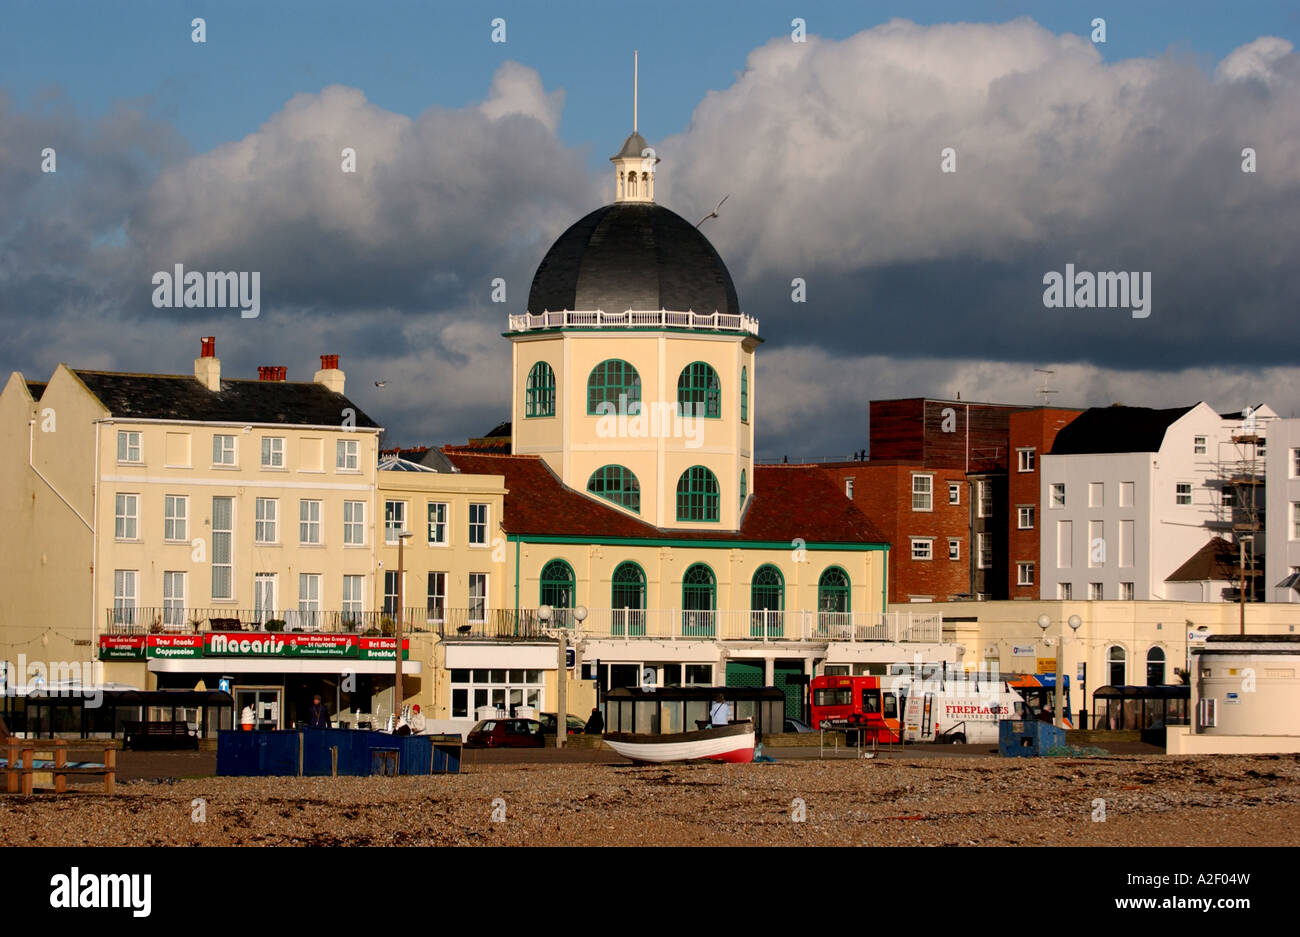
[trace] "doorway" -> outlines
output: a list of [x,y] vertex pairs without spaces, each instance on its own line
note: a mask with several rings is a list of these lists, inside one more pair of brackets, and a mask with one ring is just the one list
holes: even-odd
[[234,692],[236,721],[240,721],[245,707],[251,706],[254,714],[254,728],[257,732],[281,729],[281,711],[282,689],[278,687],[236,687]]

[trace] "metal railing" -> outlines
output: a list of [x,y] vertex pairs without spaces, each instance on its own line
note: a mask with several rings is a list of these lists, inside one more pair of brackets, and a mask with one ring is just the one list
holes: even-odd
[[[812,610],[592,609],[580,623],[571,609],[555,608],[545,622],[532,610],[430,607],[405,607],[401,616],[403,634],[434,634],[452,640],[537,640],[564,629],[574,638],[750,641],[939,643],[943,626],[939,614],[902,611],[882,613],[837,612]],[[390,636],[396,632],[396,610],[361,611],[283,609],[183,608],[169,607],[120,607],[106,610],[106,635],[191,634],[228,631],[348,634]]]
[[718,312],[703,314],[692,311],[630,310],[619,312],[562,310],[537,314],[527,313],[509,316],[509,331],[555,328],[615,328],[658,327],[743,332],[758,335],[758,320],[745,314],[725,314]]

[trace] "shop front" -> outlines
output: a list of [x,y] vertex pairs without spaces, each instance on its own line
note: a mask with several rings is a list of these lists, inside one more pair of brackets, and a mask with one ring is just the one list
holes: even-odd
[[[393,712],[396,639],[343,634],[217,633],[185,635],[107,636],[100,638],[100,660],[145,662],[159,689],[191,689],[201,683],[208,689],[227,691],[233,698],[236,724],[251,709],[255,729],[288,729],[306,723],[313,698],[318,694],[338,725],[366,728],[383,726]],[[419,678],[422,668],[420,660],[410,660],[409,641],[403,640],[403,677]]]

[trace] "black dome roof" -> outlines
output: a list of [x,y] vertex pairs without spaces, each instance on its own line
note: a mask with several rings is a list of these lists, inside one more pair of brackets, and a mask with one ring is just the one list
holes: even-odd
[[561,235],[545,255],[533,279],[526,310],[531,313],[566,310],[621,312],[628,309],[647,310],[693,311],[702,314],[740,314],[740,308],[733,281],[717,251],[697,229],[676,213],[654,204],[624,202],[607,205],[582,218]]

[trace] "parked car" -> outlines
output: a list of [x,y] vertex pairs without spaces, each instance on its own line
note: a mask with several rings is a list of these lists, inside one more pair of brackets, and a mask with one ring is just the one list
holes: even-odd
[[466,736],[465,748],[545,747],[541,722],[531,719],[519,719],[500,718],[481,721],[474,726]]
[[808,733],[814,731],[811,727],[800,720],[788,717],[784,718],[784,733]]
[[[569,714],[567,718],[567,735],[585,734],[585,722],[577,716]],[[539,717],[545,734],[552,735],[556,733],[557,718],[555,713],[540,713]]]

